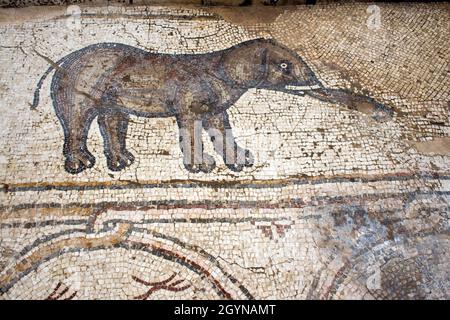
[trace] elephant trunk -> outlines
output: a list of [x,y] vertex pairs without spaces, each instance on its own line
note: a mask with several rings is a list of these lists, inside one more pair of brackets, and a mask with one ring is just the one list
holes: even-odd
[[394,114],[394,110],[370,97],[353,93],[349,91],[341,89],[326,89],[322,87],[305,91],[307,95],[325,102],[336,103],[345,106],[351,110],[355,110],[371,116],[378,121],[384,121],[392,118]]

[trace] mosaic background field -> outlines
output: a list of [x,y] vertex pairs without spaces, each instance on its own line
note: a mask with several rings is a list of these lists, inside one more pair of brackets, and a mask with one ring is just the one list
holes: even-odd
[[[0,98],[2,139],[0,146],[0,299],[173,299],[177,298],[198,299],[449,299],[449,251],[450,149],[449,4],[380,4],[381,24],[377,30],[367,27],[367,4],[332,5],[264,9],[243,21],[241,8],[82,6],[81,29],[68,29],[65,7],[0,10]],[[395,110],[392,120],[376,121],[370,115],[309,97],[262,89],[250,89],[228,110],[237,141],[254,152],[255,165],[240,172],[231,172],[216,155],[217,167],[210,173],[190,173],[183,167],[175,118],[131,117],[126,144],[136,157],[135,163],[121,172],[108,171],[97,121],[92,122],[87,144],[97,160],[94,167],[74,176],[65,171],[62,151],[63,133],[51,103],[49,78],[42,87],[39,106],[34,111],[30,107],[37,82],[50,63],[41,56],[55,61],[75,50],[100,42],[118,42],[160,53],[205,53],[225,49],[244,41],[259,38],[272,38],[300,54],[325,87],[346,89],[375,98]],[[205,149],[211,155],[213,151],[205,133]]]

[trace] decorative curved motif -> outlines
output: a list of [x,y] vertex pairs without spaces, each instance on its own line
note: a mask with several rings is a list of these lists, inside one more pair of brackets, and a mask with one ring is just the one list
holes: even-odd
[[[118,222],[114,220],[102,219],[102,226],[95,223],[101,217],[96,213],[87,225],[84,236],[69,237],[71,234],[80,233],[79,229],[66,233],[62,236],[56,235],[50,235],[43,239],[35,242],[40,244],[23,253],[22,257],[14,265],[2,272],[0,279],[0,292],[3,294],[7,292],[18,282],[45,262],[59,258],[66,253],[82,251],[86,252],[100,250],[108,248],[124,248],[131,250],[142,251],[175,263],[194,272],[199,276],[207,280],[215,290],[219,298],[226,299],[252,299],[253,297],[243,285],[226,271],[215,258],[197,246],[191,246],[175,238],[165,236],[154,231],[137,227],[131,222]],[[138,297],[147,298],[155,291],[163,289],[176,292],[188,289],[192,285],[188,284],[177,287],[183,280],[179,280],[169,283],[175,275],[166,280],[159,282],[146,282],[133,275],[134,280],[140,283],[151,287],[147,293]],[[58,293],[62,283],[58,283],[57,287],[47,298],[51,300],[60,298],[67,292],[68,288]],[[136,233],[146,234],[146,241],[138,241],[134,240]],[[70,298],[75,297],[75,293]]]

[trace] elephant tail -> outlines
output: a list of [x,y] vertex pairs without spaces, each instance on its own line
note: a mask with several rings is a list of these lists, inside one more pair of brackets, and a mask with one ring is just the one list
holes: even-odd
[[116,43],[105,43],[101,44],[97,44],[91,45],[73,52],[65,56],[59,60],[55,62],[46,56],[34,50],[35,54],[43,59],[48,62],[50,66],[42,76],[37,84],[34,94],[33,101],[31,105],[30,104],[31,109],[36,109],[39,103],[40,90],[45,79],[49,74],[52,70],[56,70],[64,74],[67,72],[63,66],[66,62],[68,62],[78,55],[98,49],[99,47],[106,48],[124,47],[125,45],[120,44]]
[[45,79],[51,71],[55,69],[63,73],[67,72],[60,65],[68,59],[70,59],[72,56],[80,51],[76,51],[62,58],[56,62],[55,62],[46,56],[34,50],[35,54],[47,61],[50,65],[50,66],[42,76],[38,82],[38,83],[34,92],[34,94],[33,101],[31,105],[31,109],[36,109],[39,103],[39,100],[40,90]]
[[54,68],[53,66],[50,66],[43,75],[40,79],[38,83],[34,92],[34,94],[33,101],[31,105],[31,109],[36,109],[39,103],[39,100],[40,90],[45,79],[48,75]]

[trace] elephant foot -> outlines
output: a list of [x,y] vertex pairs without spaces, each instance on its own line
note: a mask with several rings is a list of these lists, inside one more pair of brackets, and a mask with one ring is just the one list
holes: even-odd
[[208,173],[212,171],[215,167],[216,165],[215,161],[213,157],[207,154],[203,154],[203,162],[200,164],[190,164],[184,163],[185,168],[189,171],[193,173],[200,173],[198,172]]
[[250,150],[246,149],[243,151],[239,151],[238,155],[239,154],[244,154],[243,160],[242,158],[238,158],[234,163],[227,163],[226,161],[226,165],[231,171],[238,172],[242,171],[244,167],[249,167],[253,166],[254,162],[254,158]]
[[95,158],[89,151],[85,150],[77,150],[77,151],[69,153],[66,157],[65,163],[65,167],[66,171],[72,174],[76,174],[81,172],[88,168],[94,167],[95,162]]
[[135,159],[134,155],[128,151],[126,150],[121,151],[123,152],[110,152],[106,153],[107,163],[109,169],[113,171],[119,171],[133,164]]

